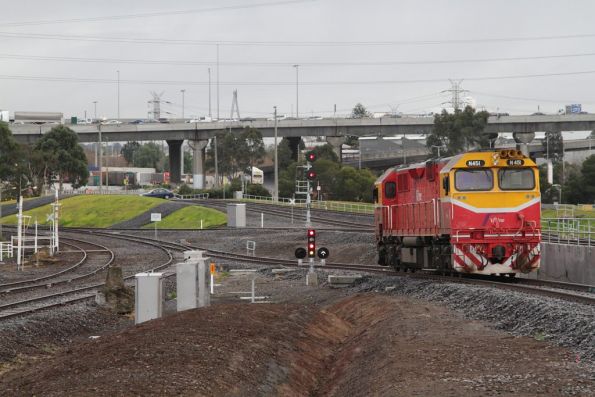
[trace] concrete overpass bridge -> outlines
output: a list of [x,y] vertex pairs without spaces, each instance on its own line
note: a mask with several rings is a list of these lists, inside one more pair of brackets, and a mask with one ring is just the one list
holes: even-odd
[[[188,140],[193,151],[193,173],[196,181],[195,187],[204,187],[204,151],[209,139],[213,138],[217,133],[227,131],[238,132],[247,127],[258,129],[264,137],[274,137],[274,122],[266,119],[256,121],[239,121],[187,123],[107,124],[69,126],[78,134],[80,142],[99,142],[105,139],[111,141],[140,141],[165,140],[169,147],[171,178],[173,182],[180,182],[182,158],[181,148],[184,140]],[[302,136],[324,136],[340,155],[341,145],[347,136],[405,136],[409,134],[430,134],[433,129],[433,117],[390,117],[386,118],[373,118],[351,119],[333,118],[317,120],[278,120],[278,137],[288,137],[295,147]],[[520,138],[519,142],[526,140],[531,141],[534,132],[539,131],[555,132],[562,131],[595,131],[595,114],[574,114],[570,115],[493,116],[489,118],[486,133],[513,133]],[[40,125],[13,125],[9,126],[18,142],[25,143],[33,143],[54,126],[50,124]]]

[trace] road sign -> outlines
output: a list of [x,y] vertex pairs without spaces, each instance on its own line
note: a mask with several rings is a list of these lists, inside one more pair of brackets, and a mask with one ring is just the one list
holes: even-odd
[[318,249],[317,253],[319,258],[322,259],[326,259],[330,254],[329,250],[325,247],[322,247]]
[[307,253],[305,248],[300,247],[295,250],[295,254],[296,258],[300,259],[304,259],[305,258]]
[[151,222],[157,222],[161,221],[161,213],[151,213]]

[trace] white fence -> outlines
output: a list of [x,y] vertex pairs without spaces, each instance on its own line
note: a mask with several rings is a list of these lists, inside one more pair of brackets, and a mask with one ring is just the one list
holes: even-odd
[[[329,201],[312,201],[310,206],[314,209],[319,209],[336,211],[363,214],[373,214],[374,210],[374,204],[370,203],[349,203]],[[248,195],[244,194],[242,199],[246,201],[265,202],[275,204],[299,207],[306,207],[306,199],[301,199],[279,198],[278,202],[274,202],[272,197]]]
[[543,236],[542,240],[545,242],[563,244],[590,245],[595,244],[595,218],[543,218],[541,222]]

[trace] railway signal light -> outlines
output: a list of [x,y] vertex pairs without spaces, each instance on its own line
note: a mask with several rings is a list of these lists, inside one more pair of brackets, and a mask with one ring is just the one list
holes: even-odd
[[315,244],[316,231],[313,229],[308,229],[307,234],[307,253],[309,258],[314,258],[316,254],[316,242]]
[[301,259],[305,258],[307,254],[307,253],[306,249],[300,247],[295,250],[295,254],[296,258]]
[[306,173],[306,176],[308,180],[315,180],[317,176],[316,172],[312,170],[308,170]]
[[317,253],[319,258],[322,259],[326,259],[330,254],[329,250],[325,247],[322,247],[318,249]]
[[309,152],[306,154],[306,158],[307,162],[312,162],[316,161],[316,157],[317,157],[315,153],[313,152]]

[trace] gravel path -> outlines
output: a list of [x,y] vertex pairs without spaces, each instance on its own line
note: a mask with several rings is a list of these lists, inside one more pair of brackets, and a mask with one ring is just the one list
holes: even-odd
[[[23,210],[25,211],[29,210],[48,204],[52,203],[54,200],[54,196],[45,196],[31,199],[23,201]],[[11,203],[9,204],[5,204],[1,205],[2,209],[2,217],[12,215],[17,213],[17,207],[16,203]]]

